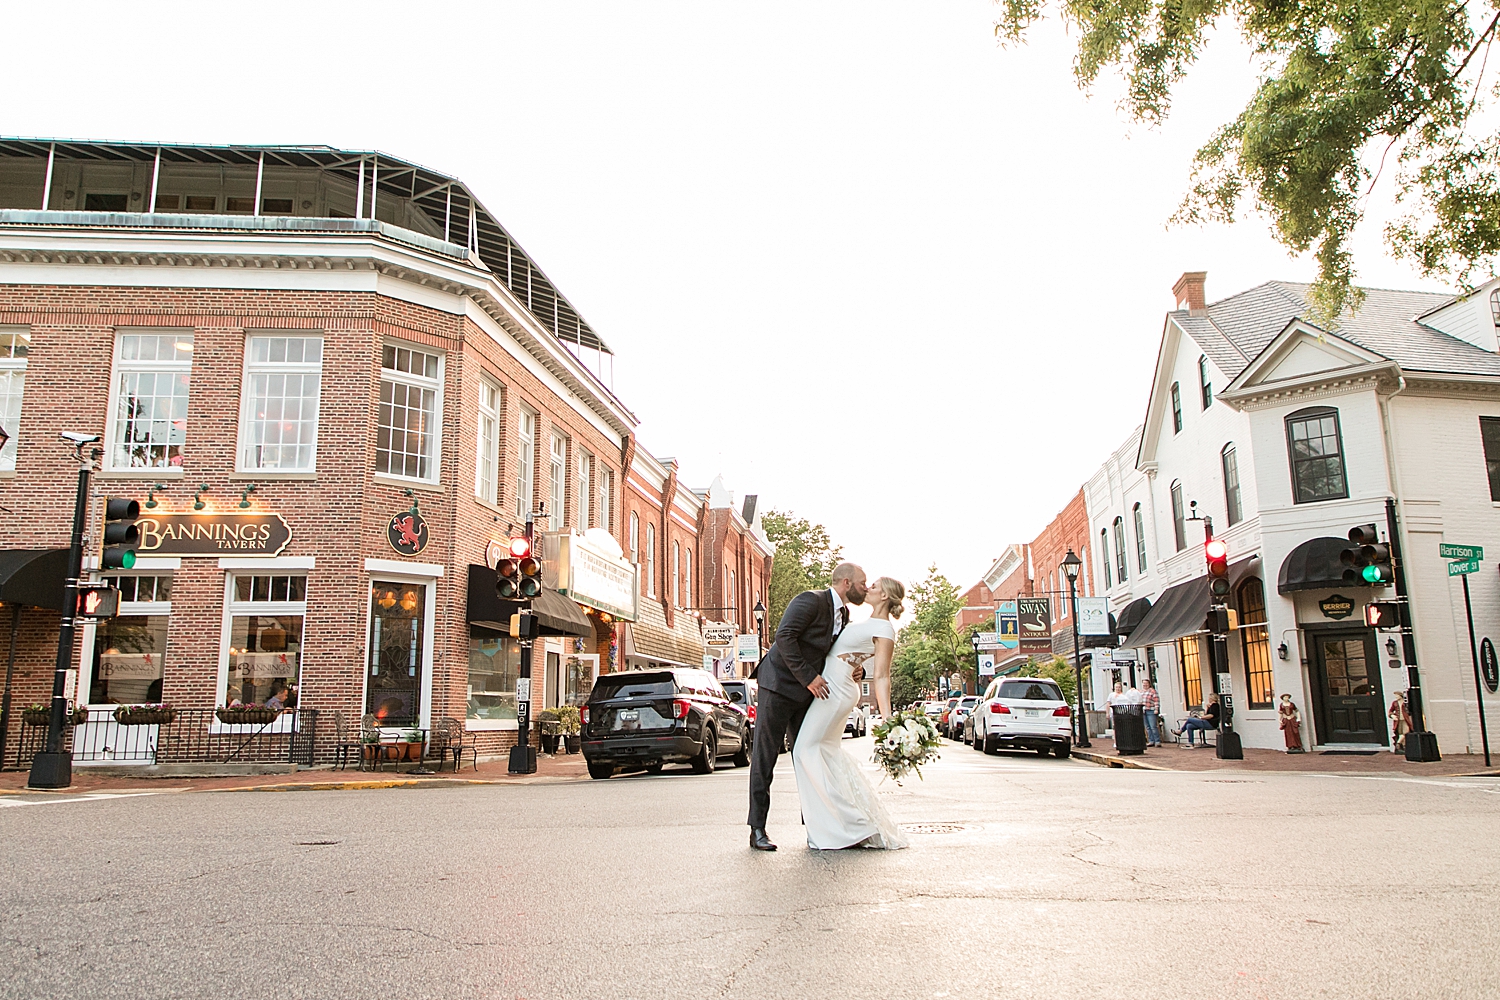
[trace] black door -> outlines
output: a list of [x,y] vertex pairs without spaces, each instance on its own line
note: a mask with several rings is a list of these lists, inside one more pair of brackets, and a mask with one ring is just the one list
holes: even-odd
[[1309,634],[1314,653],[1315,716],[1320,743],[1365,743],[1383,745],[1388,744],[1375,633],[1369,629],[1344,632],[1315,632]]

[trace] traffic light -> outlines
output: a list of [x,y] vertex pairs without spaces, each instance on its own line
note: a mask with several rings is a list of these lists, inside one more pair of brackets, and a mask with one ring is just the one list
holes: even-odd
[[78,588],[76,616],[93,619],[106,619],[116,617],[119,612],[119,590],[109,584],[81,584]]
[[518,567],[520,575],[520,591],[523,599],[534,599],[541,593],[542,587],[541,573],[542,569],[540,560],[529,552],[520,558]]
[[1386,630],[1400,628],[1399,613],[1399,605],[1394,602],[1373,602],[1365,605],[1365,623],[1369,628]]
[[504,600],[515,600],[522,596],[522,583],[521,562],[530,558],[531,545],[528,539],[523,536],[517,536],[510,539],[507,550],[508,554],[500,559],[496,564],[497,582],[497,595]]
[[1211,608],[1207,614],[1204,625],[1205,631],[1212,635],[1229,635],[1232,629],[1229,610],[1225,608]]
[[1353,527],[1348,531],[1348,538],[1352,544],[1341,551],[1341,561],[1345,567],[1342,578],[1347,585],[1387,586],[1394,580],[1389,544],[1379,541],[1377,526],[1372,523]]
[[111,497],[106,499],[103,538],[103,547],[100,563],[100,569],[130,569],[135,565],[136,557],[135,551],[140,539],[140,531],[134,522],[139,516],[139,503],[132,499]]
[[1220,602],[1229,596],[1230,591],[1227,544],[1219,539],[1211,539],[1205,543],[1205,554],[1207,562],[1207,572],[1210,594],[1215,602]]

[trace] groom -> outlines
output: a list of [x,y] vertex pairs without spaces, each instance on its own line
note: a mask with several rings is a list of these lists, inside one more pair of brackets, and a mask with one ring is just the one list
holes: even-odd
[[[750,846],[755,850],[776,851],[765,830],[770,801],[769,791],[784,738],[795,745],[798,729],[814,697],[827,698],[830,687],[821,675],[826,657],[836,638],[849,621],[848,606],[863,604],[867,590],[865,572],[857,565],[844,562],[834,568],[828,590],[802,592],[791,600],[781,619],[772,647],[750,675],[759,681],[755,735],[750,780]],[[863,678],[863,669],[855,666],[852,675],[855,680]]]

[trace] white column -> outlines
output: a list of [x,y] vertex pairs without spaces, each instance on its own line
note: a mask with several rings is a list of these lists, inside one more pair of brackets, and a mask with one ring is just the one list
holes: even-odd
[[150,200],[146,209],[147,213],[153,213],[158,191],[159,175],[160,171],[161,159],[160,147],[156,148],[150,194]]
[[365,171],[365,162],[363,156],[360,161],[357,188],[356,211],[356,218],[363,218],[364,189]]
[[376,212],[376,206],[378,195],[378,155],[374,157],[372,168],[372,176],[370,206],[370,218],[375,220]]
[[55,155],[55,143],[50,144],[44,183],[44,188],[41,209],[44,211],[48,210],[53,174]]
[[261,208],[263,181],[264,157],[264,152],[262,151],[259,158],[258,164],[254,203],[253,215],[257,217],[261,216]]

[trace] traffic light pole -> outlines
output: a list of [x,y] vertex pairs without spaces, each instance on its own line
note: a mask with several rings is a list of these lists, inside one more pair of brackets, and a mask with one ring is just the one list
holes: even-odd
[[[1232,694],[1222,689],[1221,677],[1227,678],[1229,673],[1228,646],[1228,613],[1226,601],[1212,591],[1214,572],[1211,563],[1209,575],[1211,606],[1205,624],[1210,637],[1210,665],[1212,689],[1219,701],[1220,719],[1216,742],[1216,757],[1220,759],[1243,760],[1243,750],[1239,734],[1232,729],[1233,703]],[[1206,515],[1202,519],[1204,523],[1205,549],[1214,541],[1212,519]],[[1222,560],[1220,578],[1227,584],[1227,551],[1221,554]]]
[[[531,711],[531,688],[533,644],[535,632],[534,619],[530,611],[521,612],[521,628],[517,691],[517,721],[518,725],[517,744],[511,751],[508,766],[508,774],[531,774],[537,771],[536,752],[529,742]],[[528,517],[525,528],[525,536],[530,548],[534,535],[534,521]]]
[[87,511],[88,484],[94,461],[103,453],[95,448],[86,459],[81,445],[78,449],[79,471],[67,574],[64,585],[57,655],[47,738],[44,750],[36,754],[28,778],[28,787],[49,789],[64,788],[71,786],[71,755],[63,750],[63,735],[67,711],[66,698],[66,679],[73,660],[75,619],[82,560],[82,543]]
[[1436,734],[1426,731],[1410,607],[1404,570],[1404,560],[1398,527],[1395,499],[1389,496],[1386,500],[1387,531],[1392,563],[1392,574],[1399,605],[1403,652],[1403,659],[1408,671],[1407,705],[1412,721],[1412,730],[1407,734],[1405,753],[1407,761],[1428,762],[1441,760]]

